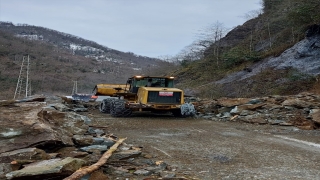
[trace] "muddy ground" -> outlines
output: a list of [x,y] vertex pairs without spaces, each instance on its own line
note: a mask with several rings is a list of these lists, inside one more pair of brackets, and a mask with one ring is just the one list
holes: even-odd
[[95,125],[100,126],[108,126],[107,131],[111,132],[120,137],[127,137],[126,143],[138,145],[143,147],[143,151],[151,155],[154,160],[162,160],[168,163],[177,176],[183,176],[189,179],[202,179],[206,180],[217,179],[320,179],[320,130],[301,130],[292,126],[282,126],[260,125],[236,122],[219,122],[201,119],[189,118],[176,118],[171,116],[165,115],[137,114],[129,118],[114,118],[107,114],[101,114],[97,109],[85,114],[92,119]]

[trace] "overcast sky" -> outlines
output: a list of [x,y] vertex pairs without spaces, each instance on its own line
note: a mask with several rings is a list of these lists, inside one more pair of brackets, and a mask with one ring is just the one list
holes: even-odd
[[88,40],[94,41],[110,48],[126,52],[132,52],[136,54],[150,57],[171,56],[178,54],[184,47],[189,45],[195,40],[200,31],[219,21],[227,28],[232,28],[245,22],[244,15],[253,10],[261,9],[260,0],[0,0],[0,21],[9,21],[15,24],[20,23],[44,27],[81,37]]

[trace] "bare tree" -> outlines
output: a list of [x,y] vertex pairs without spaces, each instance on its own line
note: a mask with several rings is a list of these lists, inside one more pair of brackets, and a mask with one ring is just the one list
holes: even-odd
[[203,59],[207,54],[205,53],[208,53],[214,57],[218,66],[219,66],[220,46],[220,41],[222,37],[226,34],[227,30],[223,25],[223,24],[218,21],[217,22],[213,24],[208,26],[200,31],[201,32],[196,35],[197,39],[194,42],[187,46],[182,49],[177,56],[173,57],[174,60],[177,61],[182,62],[179,64],[185,64],[189,62],[198,60]]
[[201,47],[204,47],[208,55],[213,55],[215,58],[217,66],[219,67],[219,58],[220,54],[221,42],[220,40],[224,37],[227,32],[227,28],[224,27],[223,23],[216,21],[215,23],[211,25],[204,29],[205,30],[201,33],[200,34],[200,38],[197,42],[196,44]]

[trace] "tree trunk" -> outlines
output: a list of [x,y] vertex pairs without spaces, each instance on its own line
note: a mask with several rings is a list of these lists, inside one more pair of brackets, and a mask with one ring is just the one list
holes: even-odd
[[99,160],[99,161],[92,165],[87,167],[81,168],[68,177],[67,177],[62,180],[75,180],[79,179],[83,176],[87,174],[91,173],[96,170],[100,168],[103,164],[105,164],[114,151],[118,149],[116,148],[127,138],[121,138],[123,139],[119,139],[107,152],[105,152]]

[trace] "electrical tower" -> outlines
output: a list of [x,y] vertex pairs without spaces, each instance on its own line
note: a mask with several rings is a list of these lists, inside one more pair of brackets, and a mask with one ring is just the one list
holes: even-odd
[[78,81],[73,81],[73,88],[71,96],[72,95],[77,94],[78,93],[77,82]]
[[22,98],[26,97],[31,96],[31,82],[29,78],[30,64],[29,54],[26,58],[26,56],[23,56],[23,58],[20,71],[19,77],[17,83],[15,92],[14,97],[14,99],[18,98]]

